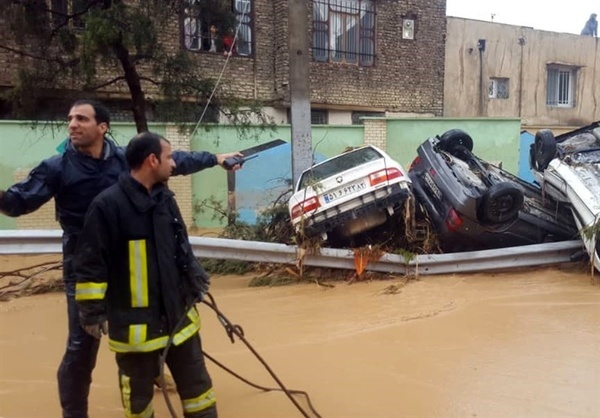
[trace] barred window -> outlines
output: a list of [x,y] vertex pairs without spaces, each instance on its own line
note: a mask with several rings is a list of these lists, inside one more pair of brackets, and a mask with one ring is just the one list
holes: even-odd
[[[231,10],[235,16],[235,28],[225,31],[214,22],[209,22],[211,13],[203,9],[202,0],[186,0],[183,14],[182,29],[184,46],[187,50],[225,53],[230,52],[236,55],[245,56],[253,55],[253,39],[252,0],[223,0],[231,3]],[[237,38],[234,45],[233,40],[237,29]]]
[[495,99],[509,99],[509,78],[490,78],[489,82],[488,91],[488,97]]
[[70,15],[74,15],[71,22],[72,27],[78,29],[85,29],[85,24],[82,19],[78,14],[85,12],[90,6],[93,6],[89,0],[51,0],[50,6],[51,6],[52,25],[55,29],[66,24]]
[[[327,125],[329,122],[328,111],[325,109],[315,109],[311,108],[311,114],[310,112],[311,121],[311,125]],[[287,109],[287,123],[291,125],[291,109]]]
[[574,107],[574,99],[575,79],[577,67],[575,67],[556,65],[549,65],[547,68],[547,98],[546,102],[547,106],[566,107]]
[[372,0],[315,0],[313,7],[313,59],[322,62],[335,62],[370,66],[374,65],[375,49],[375,7]]

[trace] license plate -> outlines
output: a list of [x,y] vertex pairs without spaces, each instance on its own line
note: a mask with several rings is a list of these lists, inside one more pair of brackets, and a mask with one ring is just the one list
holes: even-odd
[[366,185],[364,181],[361,182],[350,184],[339,188],[331,192],[323,194],[323,196],[325,203],[330,203],[335,200],[337,200],[345,196],[350,195],[362,190],[366,189]]
[[437,198],[441,198],[441,192],[439,188],[435,183],[433,179],[429,173],[428,172],[424,172],[423,177],[425,182],[430,190]]

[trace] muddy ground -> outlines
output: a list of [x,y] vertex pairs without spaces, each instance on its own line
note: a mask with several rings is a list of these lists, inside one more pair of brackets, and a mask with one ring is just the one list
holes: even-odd
[[[222,311],[244,329],[247,338],[289,388],[307,391],[321,417],[557,417],[600,417],[600,287],[587,270],[572,266],[565,268],[545,268],[508,273],[437,276],[424,276],[409,281],[401,277],[385,280],[334,282],[332,287],[306,283],[275,287],[247,287],[253,275],[214,277],[212,291]],[[66,308],[63,293],[53,292],[0,302],[0,418],[60,417],[55,376],[66,340]],[[302,416],[282,393],[264,393],[250,387],[209,363],[216,388],[220,418],[298,417]],[[240,341],[231,344],[213,313],[204,304],[199,307],[204,319],[202,334],[205,350],[229,367],[260,385],[275,386],[273,381]],[[90,417],[108,418],[122,417],[114,358],[103,341],[92,387]],[[0,257],[0,272],[35,264],[52,257]],[[155,393],[156,417],[169,417],[161,393]]]

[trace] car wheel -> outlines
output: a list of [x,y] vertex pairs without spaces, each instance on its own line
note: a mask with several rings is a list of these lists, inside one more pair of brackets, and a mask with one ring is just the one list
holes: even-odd
[[535,169],[540,172],[545,170],[548,166],[550,162],[556,155],[557,147],[554,136],[551,130],[544,129],[538,131],[535,136],[534,147],[534,153],[533,157],[535,164]]
[[524,202],[524,196],[522,190],[517,186],[511,183],[505,182],[503,183],[497,183],[491,186],[485,193],[482,199],[479,211],[480,217],[484,222],[497,223],[502,223],[514,220],[518,215],[519,211],[522,207]]
[[438,144],[439,148],[445,151],[450,152],[458,146],[461,146],[465,148],[470,152],[473,150],[473,141],[471,137],[465,132],[461,130],[457,129],[452,129],[447,131],[439,137],[439,142]]

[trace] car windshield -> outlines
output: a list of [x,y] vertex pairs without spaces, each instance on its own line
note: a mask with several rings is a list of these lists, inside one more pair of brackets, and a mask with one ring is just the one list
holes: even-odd
[[339,173],[368,162],[377,160],[382,158],[382,155],[373,148],[367,147],[342,154],[337,157],[319,164],[304,172],[300,179],[298,190],[303,189],[324,179]]

